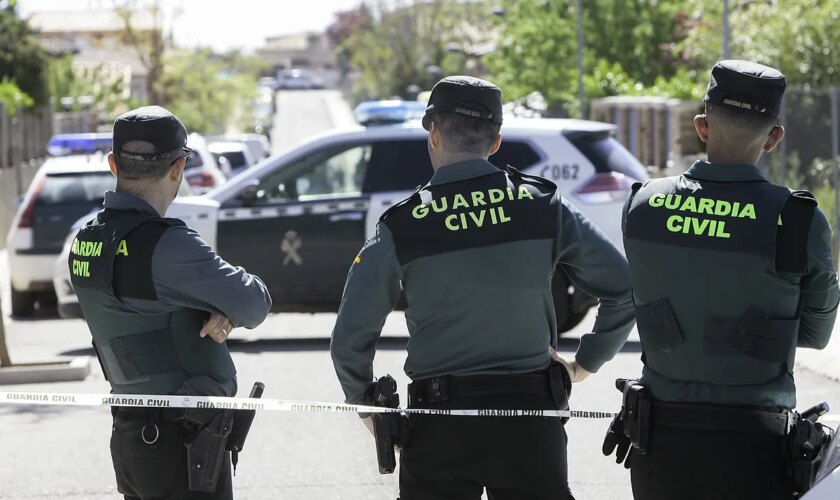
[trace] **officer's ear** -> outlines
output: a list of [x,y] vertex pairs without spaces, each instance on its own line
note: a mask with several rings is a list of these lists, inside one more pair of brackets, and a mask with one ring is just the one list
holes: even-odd
[[108,155],[107,160],[111,171],[114,176],[114,177],[118,177],[118,170],[115,159],[115,156],[113,152],[110,152]]
[[785,134],[785,129],[779,125],[775,125],[771,131],[764,146],[764,151],[768,153],[772,151],[782,140]]
[[429,133],[429,143],[430,147],[436,150],[440,148],[440,129],[434,121],[431,121]]
[[172,164],[170,168],[169,174],[170,178],[174,181],[180,182],[186,165],[186,157],[181,157]]
[[488,152],[488,156],[491,156],[496,153],[499,149],[502,141],[502,137],[501,134],[497,134],[496,137],[490,147]]
[[708,125],[705,114],[700,114],[695,116],[694,121],[695,129],[700,139],[704,143],[708,141],[709,134],[709,130]]

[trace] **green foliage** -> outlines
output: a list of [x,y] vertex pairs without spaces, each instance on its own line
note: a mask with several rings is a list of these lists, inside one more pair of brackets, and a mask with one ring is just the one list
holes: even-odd
[[[136,101],[125,97],[128,91],[124,82],[109,75],[105,72],[102,65],[90,68],[74,68],[70,55],[51,59],[48,65],[47,78],[50,92],[55,98],[54,106],[60,110],[65,109],[59,99],[67,97],[73,98],[73,103],[68,111],[77,111],[87,108],[103,112],[110,116],[126,111],[138,105]],[[84,96],[91,98],[92,102],[86,105],[82,105],[79,98]]]
[[35,104],[39,105],[47,103],[49,98],[49,93],[46,80],[46,55],[34,36],[34,32],[25,20],[20,19],[15,13],[12,7],[0,10],[0,77],[7,77],[15,82],[22,91],[33,99]]
[[17,114],[18,110],[28,108],[34,106],[34,100],[19,88],[13,80],[6,76],[0,79],[0,102],[4,105],[7,116],[11,117]]
[[[837,54],[840,43],[840,11],[837,0],[778,0],[774,2],[733,2],[730,17],[731,40],[730,51],[732,58],[752,60],[778,68],[786,75],[789,84],[809,85],[819,87],[837,84],[840,79],[840,59]],[[721,2],[710,2],[703,0],[689,0],[689,11],[692,27],[687,37],[678,46],[691,68],[706,72],[722,54],[722,11]]]
[[[355,92],[366,98],[379,97],[406,96],[409,85],[416,85],[428,90],[442,76],[459,73],[475,73],[475,61],[471,56],[461,53],[451,53],[448,48],[468,49],[476,43],[484,40],[485,26],[489,26],[490,10],[487,2],[442,0],[431,0],[427,2],[415,2],[408,0],[384,1],[374,10],[372,24],[366,29],[358,29],[349,34],[343,27],[336,40],[343,38],[339,49],[361,73]],[[358,21],[357,25],[366,26],[367,21],[363,19]],[[431,66],[439,66],[440,72],[430,71]]]
[[[656,95],[695,96],[696,75],[679,69],[673,53],[674,42],[685,36],[682,13],[686,0],[589,0],[583,3],[584,31],[585,95],[587,99],[619,94],[639,95],[652,92]],[[507,0],[504,4],[505,16],[497,21],[501,32],[496,52],[487,57],[487,63],[496,81],[503,86],[507,98],[517,99],[535,90],[543,94],[550,105],[564,104],[568,112],[576,111],[577,77],[577,14],[575,2],[544,0]]]
[[189,131],[205,134],[223,134],[230,125],[237,125],[247,119],[245,110],[251,106],[256,96],[256,88],[254,76],[246,74],[230,74],[227,67],[208,50],[197,50],[169,54],[165,59],[161,81],[167,107],[182,120]]

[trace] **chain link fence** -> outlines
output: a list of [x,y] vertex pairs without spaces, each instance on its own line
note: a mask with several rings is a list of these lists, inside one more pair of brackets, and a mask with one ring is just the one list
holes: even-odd
[[778,149],[764,158],[764,164],[771,181],[797,189],[804,189],[814,193],[821,208],[829,219],[834,235],[833,248],[836,257],[840,243],[840,179],[840,154],[838,150],[840,139],[840,125],[838,121],[840,86],[823,89],[796,87],[787,89],[782,108],[781,123],[787,132]]

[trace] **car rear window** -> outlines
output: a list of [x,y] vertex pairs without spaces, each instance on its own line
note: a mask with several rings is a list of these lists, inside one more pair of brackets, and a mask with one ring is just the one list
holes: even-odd
[[502,143],[499,149],[494,155],[490,156],[489,161],[499,168],[503,169],[509,165],[519,170],[523,170],[539,162],[541,158],[538,152],[529,144],[525,142],[513,140],[506,141],[503,137]]
[[184,168],[188,169],[203,166],[203,160],[201,157],[201,155],[194,151],[188,156],[186,167]]
[[566,138],[591,162],[598,173],[617,172],[638,180],[643,180],[648,178],[645,168],[630,152],[607,132],[603,133],[574,132],[566,134]]
[[36,200],[37,205],[53,205],[83,203],[98,204],[104,197],[105,191],[112,190],[116,187],[116,180],[110,172],[90,172],[84,173],[51,174],[47,175]]
[[224,157],[230,162],[232,168],[236,168],[241,167],[246,165],[246,160],[244,154],[241,152],[232,151],[234,152],[225,152],[220,155]]

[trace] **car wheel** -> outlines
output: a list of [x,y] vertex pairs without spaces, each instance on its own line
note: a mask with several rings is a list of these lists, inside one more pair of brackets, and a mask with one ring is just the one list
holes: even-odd
[[555,272],[552,282],[552,293],[554,302],[557,331],[558,336],[572,329],[576,326],[586,317],[589,308],[585,307],[581,310],[575,310],[574,291],[570,281],[564,272],[559,267]]
[[36,294],[31,292],[20,292],[12,288],[11,292],[12,316],[17,317],[30,317],[34,315],[35,310]]

